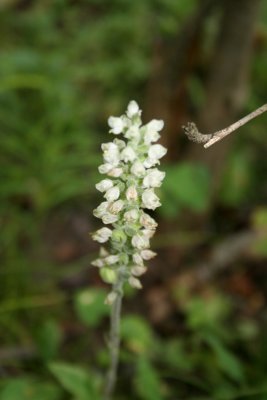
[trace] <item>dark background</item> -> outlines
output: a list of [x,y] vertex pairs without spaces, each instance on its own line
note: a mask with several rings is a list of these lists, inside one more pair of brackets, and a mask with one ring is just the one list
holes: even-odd
[[111,115],[121,115],[130,100],[135,99],[143,110],[144,123],[155,117],[166,121],[161,142],[169,149],[162,166],[167,175],[160,194],[163,204],[155,216],[160,225],[151,247],[159,254],[149,264],[149,269],[143,280],[143,291],[127,290],[123,307],[121,363],[115,399],[168,400],[194,400],[267,399],[267,324],[266,317],[267,283],[266,277],[267,235],[266,177],[267,115],[263,115],[208,149],[188,141],[180,127],[188,121],[195,121],[202,133],[210,133],[222,128],[267,102],[267,3],[259,0],[76,0],[23,0],[1,0],[0,5],[0,211],[0,289],[0,377],[1,400],[34,400],[97,399],[108,360],[106,345],[109,308],[102,303],[108,288],[100,279],[97,270],[89,265],[98,252],[98,245],[91,240],[89,233],[101,226],[91,213],[101,199],[94,186],[100,178],[96,168],[101,162],[100,144],[109,140],[106,119]]

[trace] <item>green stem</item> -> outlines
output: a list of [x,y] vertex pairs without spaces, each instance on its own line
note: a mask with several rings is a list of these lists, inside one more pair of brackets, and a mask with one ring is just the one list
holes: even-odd
[[118,280],[113,286],[113,291],[117,294],[116,298],[111,307],[110,330],[109,344],[110,358],[110,364],[109,369],[107,373],[106,379],[104,400],[110,400],[114,391],[115,386],[117,377],[117,373],[119,357],[120,341],[120,328],[121,312],[121,308],[123,293],[123,285],[124,281],[122,277],[119,276]]

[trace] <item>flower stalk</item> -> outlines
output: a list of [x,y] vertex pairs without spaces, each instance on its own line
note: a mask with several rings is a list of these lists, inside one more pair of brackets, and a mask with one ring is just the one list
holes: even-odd
[[117,376],[118,362],[119,358],[120,338],[120,326],[121,312],[121,308],[123,293],[123,285],[124,281],[122,277],[119,277],[117,282],[113,285],[113,289],[112,293],[116,294],[115,300],[113,301],[111,306],[110,325],[109,349],[110,353],[110,365],[109,369],[107,373],[106,380],[104,400],[110,400],[115,386]]
[[110,368],[107,375],[105,390],[105,400],[111,399],[116,380],[118,363],[120,339],[120,317],[123,287],[126,282],[131,286],[137,289],[142,289],[140,278],[148,268],[143,264],[157,254],[150,250],[150,240],[154,235],[157,225],[156,221],[144,210],[154,210],[161,205],[160,200],[155,191],[160,187],[165,176],[165,172],[159,170],[157,166],[167,151],[161,144],[154,144],[160,137],[159,131],[163,128],[163,121],[154,119],[147,124],[142,126],[141,111],[136,101],[130,101],[126,113],[120,117],[111,117],[107,120],[110,127],[110,134],[121,137],[102,145],[104,163],[99,167],[99,172],[108,176],[96,185],[96,189],[102,193],[105,200],[93,211],[94,216],[101,219],[104,225],[111,225],[111,228],[106,226],[99,229],[92,235],[93,239],[102,244],[108,243],[108,247],[101,247],[99,257],[91,263],[98,268],[102,279],[107,283],[112,284],[112,290],[106,298],[106,304],[111,305],[111,324],[109,341],[110,357]]

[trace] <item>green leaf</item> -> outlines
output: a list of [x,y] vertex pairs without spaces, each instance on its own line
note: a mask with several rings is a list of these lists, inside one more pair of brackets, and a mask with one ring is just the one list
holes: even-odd
[[137,368],[135,382],[136,393],[139,395],[142,400],[162,400],[163,398],[161,392],[161,384],[160,379],[156,371],[152,365],[147,359],[143,357],[139,357],[137,361]]
[[222,185],[220,195],[222,202],[227,205],[234,206],[238,205],[247,198],[249,192],[249,188],[252,180],[252,162],[250,152],[242,150],[236,151],[230,155],[229,161],[226,164],[226,169],[222,181]]
[[60,388],[52,384],[46,383],[42,383],[38,382],[33,379],[26,378],[10,379],[5,385],[0,395],[0,400],[58,400],[62,398],[61,396],[62,392]]
[[185,208],[197,212],[201,212],[208,208],[210,197],[210,176],[207,169],[204,166],[191,163],[182,163],[182,164],[165,167],[166,175],[162,188],[162,206],[160,210],[165,217],[175,217],[181,209]]
[[222,296],[217,294],[212,297],[212,299],[192,298],[184,305],[187,315],[187,322],[189,327],[197,331],[202,328],[209,328],[213,330],[218,326],[222,327],[221,326],[222,322],[229,312],[229,303],[226,298]]
[[121,336],[125,343],[128,348],[132,351],[138,353],[144,353],[150,350],[152,345],[153,345],[155,340],[149,326],[143,319],[138,316],[132,315],[128,315],[122,319],[121,328]]
[[62,333],[58,324],[53,320],[46,320],[43,324],[39,330],[37,334],[37,343],[39,351],[44,360],[46,361],[50,360],[56,356],[62,339]]
[[217,358],[218,364],[223,371],[231,378],[240,383],[243,379],[243,371],[242,366],[240,362],[236,356],[226,348],[222,342],[216,337],[212,335],[206,334],[205,340],[210,346],[213,350]]
[[55,363],[50,363],[49,368],[52,373],[58,380],[64,389],[70,393],[78,399],[76,400],[85,400],[92,399],[96,400],[100,399],[99,395],[97,391],[97,383],[96,378],[94,379],[93,375],[86,370],[80,367],[64,363],[57,362]]
[[185,347],[185,343],[182,340],[175,339],[167,341],[162,348],[162,353],[161,357],[166,361],[166,364],[177,371],[182,371],[184,372],[191,371],[193,367],[192,357],[188,353]]
[[87,289],[78,293],[75,299],[74,305],[78,316],[83,323],[89,326],[95,327],[101,320],[104,316],[108,315],[110,310],[108,306],[104,303],[106,295],[106,291],[101,289]]

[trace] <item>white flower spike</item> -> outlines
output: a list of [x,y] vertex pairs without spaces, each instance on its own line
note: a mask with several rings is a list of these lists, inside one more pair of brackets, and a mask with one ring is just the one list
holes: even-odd
[[[106,272],[113,273],[112,279],[104,279],[116,286],[116,282],[127,282],[134,288],[141,289],[142,285],[137,277],[145,273],[147,269],[143,262],[153,258],[157,254],[150,250],[150,238],[154,235],[157,223],[144,209],[154,210],[160,206],[160,200],[153,190],[160,187],[165,176],[165,172],[160,171],[155,167],[168,150],[160,144],[154,144],[160,137],[159,131],[163,129],[164,121],[154,119],[142,127],[141,111],[136,101],[132,100],[128,105],[125,116],[117,117],[112,116],[108,118],[109,132],[117,136],[112,142],[101,144],[104,162],[99,168],[99,173],[109,176],[96,184],[96,189],[103,193],[105,200],[93,212],[94,216],[101,219],[104,224],[113,225],[113,230],[106,227],[100,229],[91,236],[100,243],[110,242],[109,251],[101,249],[99,258],[91,263],[100,269],[102,278]],[[118,293],[115,288],[107,297],[106,303],[110,305],[117,299]]]

